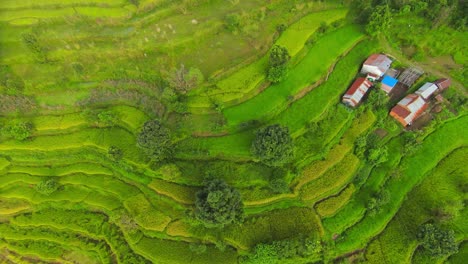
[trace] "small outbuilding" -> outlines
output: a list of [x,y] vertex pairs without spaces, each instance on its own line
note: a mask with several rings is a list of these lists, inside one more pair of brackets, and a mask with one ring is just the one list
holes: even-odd
[[420,96],[416,94],[409,94],[399,102],[396,106],[391,109],[390,115],[400,122],[405,127],[412,124],[412,122],[416,119],[427,109],[428,105],[424,99]]
[[420,95],[423,99],[427,100],[428,99],[438,90],[438,86],[433,83],[427,82],[415,92],[416,94]]
[[382,77],[385,73],[390,67],[392,63],[392,60],[387,57],[386,55],[380,54],[373,54],[365,61],[362,67],[361,72],[362,74],[366,75],[370,73],[376,75],[380,77]]
[[365,78],[361,77],[358,77],[354,82],[344,95],[343,94],[342,101],[343,103],[351,107],[356,107],[361,101],[364,96],[373,85],[373,83],[369,80]]
[[440,92],[444,91],[445,90],[451,85],[451,83],[450,79],[443,78],[441,79],[440,79],[434,82],[434,83],[438,88]]
[[386,75],[384,75],[384,76],[381,83],[381,89],[387,93],[388,94],[391,92],[398,82],[398,80],[393,77]]

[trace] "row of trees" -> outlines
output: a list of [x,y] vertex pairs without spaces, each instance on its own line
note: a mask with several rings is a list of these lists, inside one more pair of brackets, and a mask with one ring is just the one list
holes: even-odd
[[357,14],[358,21],[366,25],[367,32],[372,36],[382,33],[390,27],[394,14],[415,14],[426,19],[431,22],[433,27],[438,27],[442,25],[447,25],[463,31],[468,26],[468,18],[465,16],[468,9],[468,2],[463,0],[376,0],[354,0],[351,6],[355,9],[353,13]]

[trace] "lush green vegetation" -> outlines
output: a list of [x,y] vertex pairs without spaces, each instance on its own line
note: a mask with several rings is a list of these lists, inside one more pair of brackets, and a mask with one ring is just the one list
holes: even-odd
[[[46,0],[26,1],[0,0],[0,260],[6,263],[355,263],[466,263],[468,233],[466,199],[468,134],[466,82],[466,1],[366,0],[361,1],[237,0]],[[444,77],[452,79],[451,87],[442,93],[443,100],[430,99],[430,107],[414,127],[404,128],[387,115],[394,103],[375,87],[356,110],[340,104],[340,97],[358,75],[363,60],[376,51],[390,54],[397,70],[416,65],[427,73],[407,91],[415,91],[421,83]]]

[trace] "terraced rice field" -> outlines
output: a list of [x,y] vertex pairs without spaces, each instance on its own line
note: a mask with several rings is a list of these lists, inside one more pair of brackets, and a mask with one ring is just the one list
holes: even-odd
[[[339,1],[255,1],[77,0],[48,0],[26,1],[2,0],[0,6],[0,263],[355,263],[361,261],[368,263],[463,263],[467,248],[466,208],[458,202],[465,199],[467,172],[461,165],[467,156],[468,116],[465,108],[435,121],[419,132],[406,131],[380,110],[368,105],[352,111],[340,104],[340,97],[355,77],[362,63],[370,54],[384,50],[377,40],[367,37],[363,28],[347,18],[350,9]],[[221,178],[240,192],[246,217],[243,222],[219,228],[206,228],[194,218],[195,198],[207,177]],[[415,238],[419,225],[433,220],[433,208],[449,203],[457,213],[443,224],[455,230],[459,253],[430,259]],[[256,130],[272,123],[288,127],[295,145],[295,158],[282,167],[268,167],[250,153]],[[137,137],[145,122],[156,118],[171,130],[173,158],[155,163],[137,145]],[[251,259],[258,245],[304,238],[313,239],[312,253],[269,262],[256,262]],[[171,71],[182,65],[198,69],[205,78],[174,103],[167,91]],[[292,57],[288,77],[275,85],[265,81],[269,50],[274,43],[287,47]],[[387,160],[374,165],[356,150],[362,138],[377,138],[375,144],[388,150]],[[31,135],[19,140],[7,129],[24,122],[32,124]],[[383,192],[388,192],[391,198],[377,210],[369,207],[369,200]],[[51,194],[42,193],[38,186],[52,178],[59,184]],[[413,152],[407,152],[405,136],[415,132],[418,143]],[[231,31],[227,17],[238,14],[240,20]],[[117,159],[108,153],[111,148],[121,149],[122,157]],[[284,183],[280,191],[271,183],[278,178]],[[377,136],[376,129],[385,130],[385,136]],[[276,27],[281,24],[285,27],[280,34]],[[317,36],[324,24],[329,28]]]

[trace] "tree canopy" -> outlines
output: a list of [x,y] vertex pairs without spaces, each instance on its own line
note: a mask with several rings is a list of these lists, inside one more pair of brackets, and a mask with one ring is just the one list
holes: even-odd
[[455,238],[453,230],[443,230],[436,226],[430,223],[428,223],[421,226],[417,235],[418,240],[420,241],[424,249],[428,251],[429,254],[434,257],[438,257],[447,255],[455,253],[458,251],[458,247]]
[[269,59],[269,67],[267,73],[267,79],[273,82],[278,82],[282,80],[286,76],[288,63],[291,57],[287,49],[284,47],[275,44],[270,52]]
[[228,224],[242,222],[244,213],[243,210],[243,205],[240,194],[237,190],[230,186],[225,181],[218,179],[214,179],[207,182],[203,189],[196,193],[196,218],[200,221],[207,227],[222,227]]
[[157,120],[150,120],[145,123],[138,136],[137,141],[137,145],[154,161],[161,161],[171,156],[171,138],[169,129],[165,127]]
[[285,127],[276,124],[263,128],[259,129],[256,134],[254,141],[252,142],[251,151],[252,154],[257,157],[263,162],[268,165],[274,166],[278,166],[288,162],[291,160],[294,154],[294,150],[293,141],[290,135],[289,129]]
[[36,191],[44,195],[48,195],[47,196],[53,193],[59,188],[59,184],[56,178],[45,178],[35,186]]

